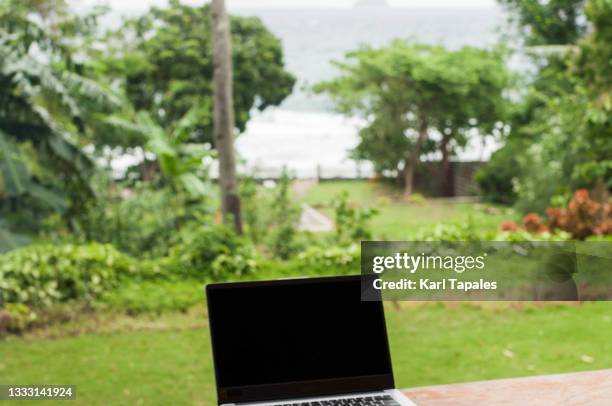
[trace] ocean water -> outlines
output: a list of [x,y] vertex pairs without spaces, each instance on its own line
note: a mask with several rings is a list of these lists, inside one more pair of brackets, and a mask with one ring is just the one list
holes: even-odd
[[333,107],[325,98],[313,96],[306,88],[320,81],[333,78],[336,71],[331,61],[341,60],[346,53],[364,45],[383,46],[395,38],[408,39],[424,43],[439,44],[455,49],[466,45],[484,47],[493,46],[498,40],[497,28],[501,26],[504,20],[502,12],[497,8],[422,9],[379,7],[363,7],[350,9],[237,9],[232,14],[260,17],[265,24],[282,42],[287,69],[299,79],[293,94],[282,105],[283,109],[303,111],[329,111]]
[[[402,38],[432,44],[441,44],[453,49],[468,45],[482,47],[493,46],[499,38],[498,29],[504,22],[502,11],[496,8],[424,9],[362,7],[353,9],[249,9],[233,10],[233,14],[260,17],[269,29],[282,40],[286,66],[298,79],[294,92],[282,105],[254,115],[245,132],[237,140],[237,149],[241,158],[243,171],[257,170],[262,175],[272,175],[285,166],[299,177],[312,177],[319,167],[325,177],[354,177],[360,172],[364,177],[372,174],[371,165],[361,162],[359,172],[357,163],[349,159],[349,152],[358,142],[357,132],[363,121],[356,118],[346,118],[334,113],[332,104],[325,96],[312,94],[309,87],[320,81],[331,79],[337,73],[331,61],[340,60],[348,52],[364,45],[381,46],[396,38]],[[487,159],[498,145],[491,140],[474,140],[457,158],[464,161]]]

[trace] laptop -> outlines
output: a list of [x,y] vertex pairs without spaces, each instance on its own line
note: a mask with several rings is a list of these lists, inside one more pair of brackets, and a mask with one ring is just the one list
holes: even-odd
[[364,406],[406,406],[414,404],[395,389],[382,301],[361,301],[361,276],[348,276],[214,284],[207,285],[209,323],[219,405]]

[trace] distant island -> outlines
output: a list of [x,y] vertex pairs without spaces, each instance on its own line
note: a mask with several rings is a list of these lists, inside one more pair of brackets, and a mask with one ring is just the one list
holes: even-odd
[[386,0],[357,0],[354,7],[388,7]]

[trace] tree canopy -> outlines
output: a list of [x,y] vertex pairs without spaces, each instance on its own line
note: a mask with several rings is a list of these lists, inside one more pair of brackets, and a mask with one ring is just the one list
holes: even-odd
[[586,33],[587,27],[583,11],[585,0],[551,0],[547,1],[537,0],[498,0],[506,9],[509,13],[509,20],[518,30],[526,45],[530,46],[553,45],[564,45],[574,43]]
[[364,48],[347,54],[345,61],[336,63],[341,73],[336,79],[317,85],[315,89],[320,92],[329,92],[339,111],[351,115],[356,114],[366,119],[367,124],[360,132],[361,141],[355,151],[359,158],[372,161],[379,172],[388,171],[404,175],[406,193],[410,194],[413,174],[421,155],[441,147],[443,155],[447,156],[465,144],[468,138],[476,130],[483,134],[498,134],[503,131],[502,122],[506,105],[503,93],[511,78],[504,65],[504,54],[501,50],[491,51],[468,47],[453,52],[442,47],[419,44],[396,40],[390,46],[379,48]]
[[[612,166],[611,99],[612,56],[610,52],[612,17],[612,3],[607,0],[534,2],[528,1],[504,1],[520,13],[530,14],[531,6],[552,10],[570,7],[576,11],[571,13],[554,12],[546,19],[539,18],[539,29],[534,29],[527,21],[522,31],[527,44],[538,45],[565,44],[557,51],[539,58],[537,74],[527,84],[527,91],[515,106],[511,122],[511,132],[506,146],[494,154],[490,162],[477,177],[486,196],[500,202],[516,202],[519,210],[542,212],[551,205],[565,205],[576,188],[598,188],[597,196],[602,200],[605,190],[611,188]],[[533,166],[537,166],[539,171],[533,172]],[[558,30],[564,24],[567,30]]]
[[[191,7],[172,0],[167,8],[152,8],[145,15],[130,21],[112,37],[110,54],[107,58],[107,72],[123,81],[128,98],[137,110],[146,110],[164,129],[172,131],[182,119],[182,128],[193,142],[213,144],[212,129],[212,79],[213,75],[211,14],[209,6]],[[278,105],[291,93],[295,79],[284,67],[283,54],[280,40],[270,33],[258,18],[231,17],[231,28],[234,74],[234,101],[237,130],[244,131],[253,108],[262,110],[269,106]]]
[[576,47],[568,54],[568,78],[574,86],[572,91],[553,101],[553,109],[557,114],[559,121],[551,123],[551,133],[560,124],[570,142],[571,148],[565,148],[562,136],[558,136],[562,148],[567,152],[563,160],[570,180],[577,184],[589,186],[596,185],[601,188],[609,189],[612,185],[612,49],[612,2],[608,0],[591,0],[586,3],[585,13],[592,26],[592,31],[578,42]]

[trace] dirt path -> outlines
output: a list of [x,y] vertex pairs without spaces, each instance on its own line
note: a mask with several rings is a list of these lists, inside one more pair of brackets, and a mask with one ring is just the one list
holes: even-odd
[[[324,214],[306,203],[301,203],[302,211],[298,227],[298,229],[302,231],[319,232],[328,232],[334,230],[334,222]],[[317,179],[295,179],[292,186],[294,198],[299,199],[303,197],[309,189],[318,184]]]
[[328,232],[334,230],[334,224],[332,220],[322,213],[309,205],[304,203],[302,206],[302,211],[298,227],[298,229],[302,231],[319,232]]

